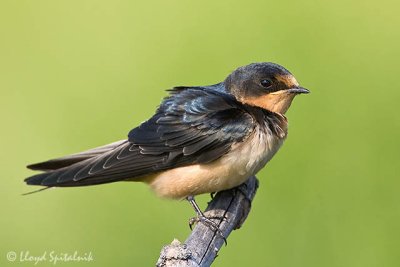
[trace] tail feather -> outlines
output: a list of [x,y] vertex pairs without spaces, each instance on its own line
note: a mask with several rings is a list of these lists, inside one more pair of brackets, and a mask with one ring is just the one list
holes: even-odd
[[80,153],[74,154],[67,156],[49,160],[48,161],[32,164],[26,167],[32,170],[51,171],[61,169],[91,158],[112,150],[120,145],[127,140],[121,140],[110,144],[85,151]]
[[[128,141],[124,140],[109,145],[66,157],[34,165],[39,167],[48,171],[28,177],[24,181],[29,185],[38,185],[50,187],[69,187],[93,185],[108,183],[124,180],[129,178],[138,177],[142,174],[153,170],[153,167],[163,161],[162,157],[141,154],[139,148]],[[50,162],[57,162],[59,168],[53,168]],[[75,160],[79,158],[80,160],[67,166],[66,162],[71,163],[71,159]],[[129,154],[121,154],[125,151],[129,151]]]

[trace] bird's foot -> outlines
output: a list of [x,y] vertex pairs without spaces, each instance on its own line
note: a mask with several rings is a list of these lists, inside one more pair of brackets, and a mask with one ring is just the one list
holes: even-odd
[[226,218],[223,216],[216,216],[206,217],[200,209],[195,201],[193,196],[188,196],[187,199],[193,207],[196,212],[197,216],[190,219],[189,222],[189,226],[192,231],[192,229],[194,224],[201,222],[213,231],[222,237],[226,246],[227,245],[227,241],[225,237],[219,227],[217,223],[211,220],[212,219],[224,220]]
[[224,241],[225,245],[227,245],[227,239],[219,228],[218,224],[210,219],[215,219],[222,220],[226,217],[217,216],[207,217],[202,214],[195,217],[190,218],[189,221],[189,226],[192,231],[193,229],[193,225],[194,225],[200,222],[201,223],[202,223],[212,230],[214,232],[218,234]]
[[224,220],[225,217],[220,216],[216,216],[206,217],[206,216],[202,214],[195,217],[193,217],[189,219],[189,226],[192,231],[194,229],[192,229],[194,225],[200,222],[208,226],[211,230],[216,231],[220,230],[219,229],[219,227],[217,223],[211,220],[213,219],[222,220],[220,221]]

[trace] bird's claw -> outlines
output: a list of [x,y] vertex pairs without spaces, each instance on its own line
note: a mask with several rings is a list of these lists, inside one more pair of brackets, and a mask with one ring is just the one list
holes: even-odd
[[197,217],[193,217],[189,219],[189,226],[192,231],[193,229],[193,225],[197,223],[198,222],[198,218]]
[[217,224],[213,221],[210,219],[218,219],[222,220],[226,218],[225,217],[215,216],[211,217],[207,217],[203,215],[198,215],[197,217],[193,217],[189,219],[189,226],[192,231],[193,225],[199,222],[203,223],[205,225],[215,232],[219,234],[224,241],[225,245],[227,245],[227,241],[226,237],[225,237]]

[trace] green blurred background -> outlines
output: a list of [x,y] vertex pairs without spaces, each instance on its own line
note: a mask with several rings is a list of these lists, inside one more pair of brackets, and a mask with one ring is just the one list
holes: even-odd
[[[31,255],[42,255],[44,251],[61,253],[92,252],[95,262],[69,262],[61,266],[153,266],[163,245],[169,243],[175,237],[183,241],[190,232],[186,222],[194,213],[186,202],[162,200],[155,197],[145,185],[136,183],[118,183],[94,187],[51,190],[27,196],[20,195],[36,188],[25,186],[22,179],[34,173],[24,169],[27,164],[83,150],[125,138],[129,130],[151,116],[168,88],[177,85],[206,85],[221,81],[235,68],[252,62],[269,61],[280,63],[294,73],[303,86],[311,90],[313,94],[297,97],[287,115],[290,121],[290,134],[282,149],[259,175],[260,187],[250,215],[243,228],[229,236],[229,246],[222,249],[214,266],[268,266],[272,267],[307,266],[400,267],[399,148],[400,122],[396,108],[400,95],[399,80],[400,32],[399,2],[394,0],[282,1],[169,1],[0,0],[0,100],[1,134],[0,266],[33,266],[33,262],[10,262],[5,258],[8,251],[29,251]],[[209,195],[198,198],[203,208]],[[37,266],[52,266],[50,262],[41,262]]]

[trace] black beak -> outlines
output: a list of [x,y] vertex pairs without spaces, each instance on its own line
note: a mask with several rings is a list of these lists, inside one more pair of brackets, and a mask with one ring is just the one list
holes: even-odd
[[298,86],[298,87],[287,89],[287,92],[291,93],[300,94],[307,94],[311,92],[308,89],[301,87]]

